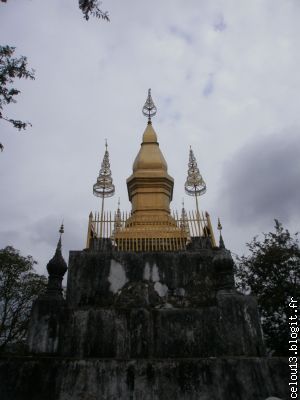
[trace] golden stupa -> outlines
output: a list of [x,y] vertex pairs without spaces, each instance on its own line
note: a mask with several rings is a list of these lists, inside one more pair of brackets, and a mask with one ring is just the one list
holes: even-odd
[[[134,161],[132,174],[127,180],[128,197],[133,207],[128,215],[121,213],[119,207],[113,218],[110,214],[103,214],[103,201],[101,216],[90,214],[87,245],[89,249],[92,245],[93,239],[110,238],[116,250],[123,251],[171,251],[184,250],[191,239],[189,224],[194,231],[193,236],[211,236],[213,246],[215,245],[209,215],[205,214],[200,215],[197,202],[197,215],[191,214],[189,220],[183,206],[181,217],[176,214],[171,215],[170,206],[173,194],[174,179],[168,173],[168,166],[159,146],[156,133],[152,125],[151,119],[156,113],[156,108],[153,102],[149,88],[148,97],[143,109],[143,114],[148,117],[148,122],[142,138],[141,147]],[[106,148],[106,159],[103,160],[102,169],[108,173],[103,175],[105,180],[112,186],[112,181],[109,166],[108,153]],[[105,189],[101,187],[100,195],[106,198]]]

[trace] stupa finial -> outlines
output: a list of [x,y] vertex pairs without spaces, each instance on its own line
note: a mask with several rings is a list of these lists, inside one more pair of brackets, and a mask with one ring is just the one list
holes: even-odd
[[152,118],[155,114],[156,116],[157,109],[152,99],[151,93],[151,89],[148,89],[148,96],[143,108],[142,111],[144,116],[148,117],[148,124],[151,124],[151,116]]

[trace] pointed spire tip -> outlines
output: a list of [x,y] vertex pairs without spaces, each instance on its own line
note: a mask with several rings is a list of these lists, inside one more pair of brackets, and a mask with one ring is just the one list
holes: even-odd
[[219,216],[218,218],[218,223],[217,228],[220,232],[222,229],[222,227]]
[[61,251],[62,245],[62,235],[64,232],[64,227],[63,223],[62,223],[59,230],[59,234],[60,234],[56,249],[56,253],[58,251]]

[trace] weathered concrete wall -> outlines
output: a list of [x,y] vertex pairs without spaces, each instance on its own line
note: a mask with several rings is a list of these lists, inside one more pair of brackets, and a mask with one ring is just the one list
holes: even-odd
[[[115,305],[120,292],[128,292],[127,298],[131,297],[134,302],[135,307],[144,306],[139,300],[145,301],[136,296],[133,289],[129,292],[132,283],[143,282],[152,282],[155,292],[164,293],[164,301],[169,302],[177,307],[201,306],[214,303],[217,289],[216,274],[212,259],[221,252],[203,249],[197,252],[159,253],[119,253],[86,251],[78,252],[70,251],[68,279],[67,300],[70,307],[75,308],[79,306],[105,307]],[[155,296],[149,299],[151,304],[156,302]]]
[[72,360],[52,358],[29,359],[23,358],[14,358],[8,359],[0,358],[0,376],[1,400],[135,400],[264,400],[271,396],[275,396],[281,399],[288,399],[288,364],[286,359],[276,358],[272,359],[260,358],[230,358],[224,359],[216,358],[169,360],[158,360],[154,359],[144,360]]
[[29,335],[29,348],[32,353],[56,353],[62,355],[81,357],[109,357],[113,358],[158,357],[258,356],[265,354],[257,307],[254,297],[238,295],[233,289],[232,261],[224,251],[203,250],[196,252],[142,254],[130,253],[114,255],[108,252],[73,252],[70,257],[67,302],[42,298],[37,301],[33,309]]
[[37,299],[33,305],[29,326],[28,335],[28,344],[30,351],[37,353],[57,353],[60,351],[60,347],[62,343],[61,339],[63,335],[63,331],[67,324],[67,319],[70,314],[67,309],[65,300],[61,299],[56,299],[54,298],[50,300],[42,296],[41,298]]
[[253,297],[240,295],[234,290],[233,263],[228,250],[208,249],[174,253],[114,253],[108,249],[104,252],[94,251],[71,252],[70,256],[67,295],[66,302],[42,298],[37,301],[33,309],[29,338],[30,351],[36,354],[52,354],[56,357],[2,360],[0,364],[0,381],[1,399],[28,400],[42,399],[49,400],[121,399],[144,400],[223,400],[264,400],[271,395],[283,398],[287,392],[285,381],[288,372],[285,360],[268,360],[260,357],[265,354],[256,302]]
[[252,297],[239,295],[234,291],[233,270],[233,263],[228,251],[217,249],[202,249],[194,252],[152,253],[122,253],[86,251],[70,253],[68,282],[67,301],[70,312],[64,331],[65,335],[61,339],[63,354],[80,357],[115,357],[120,358],[143,357],[181,357],[234,356],[259,356],[265,354],[256,302]]
[[218,294],[216,305],[197,308],[163,308],[159,309],[145,308],[80,309],[73,312],[68,325],[64,330],[65,336],[61,338],[63,354],[78,357],[113,357],[118,358],[177,357],[256,356],[264,355],[264,345],[255,300],[249,296],[244,296],[233,294]]

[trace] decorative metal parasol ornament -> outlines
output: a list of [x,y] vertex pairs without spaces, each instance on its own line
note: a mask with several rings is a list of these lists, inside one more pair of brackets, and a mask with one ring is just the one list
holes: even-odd
[[187,179],[185,183],[185,192],[191,196],[195,196],[196,200],[196,205],[197,215],[199,230],[199,236],[200,234],[200,217],[198,201],[198,196],[203,195],[206,191],[206,184],[201,175],[192,149],[190,146],[189,156],[188,169],[188,174]]
[[[110,169],[109,154],[107,148],[108,148],[107,141],[105,141],[105,146],[106,148],[101,166],[98,177],[96,182],[93,186],[93,194],[97,197],[102,197],[101,218],[101,224],[103,220],[104,202],[104,198],[112,197],[115,192],[115,187],[113,183],[112,174]],[[102,232],[102,229],[99,230]]]
[[143,108],[142,111],[144,116],[148,117],[148,124],[151,124],[151,117],[155,116],[157,112],[157,109],[152,99],[151,94],[151,89],[148,89],[148,96]]

